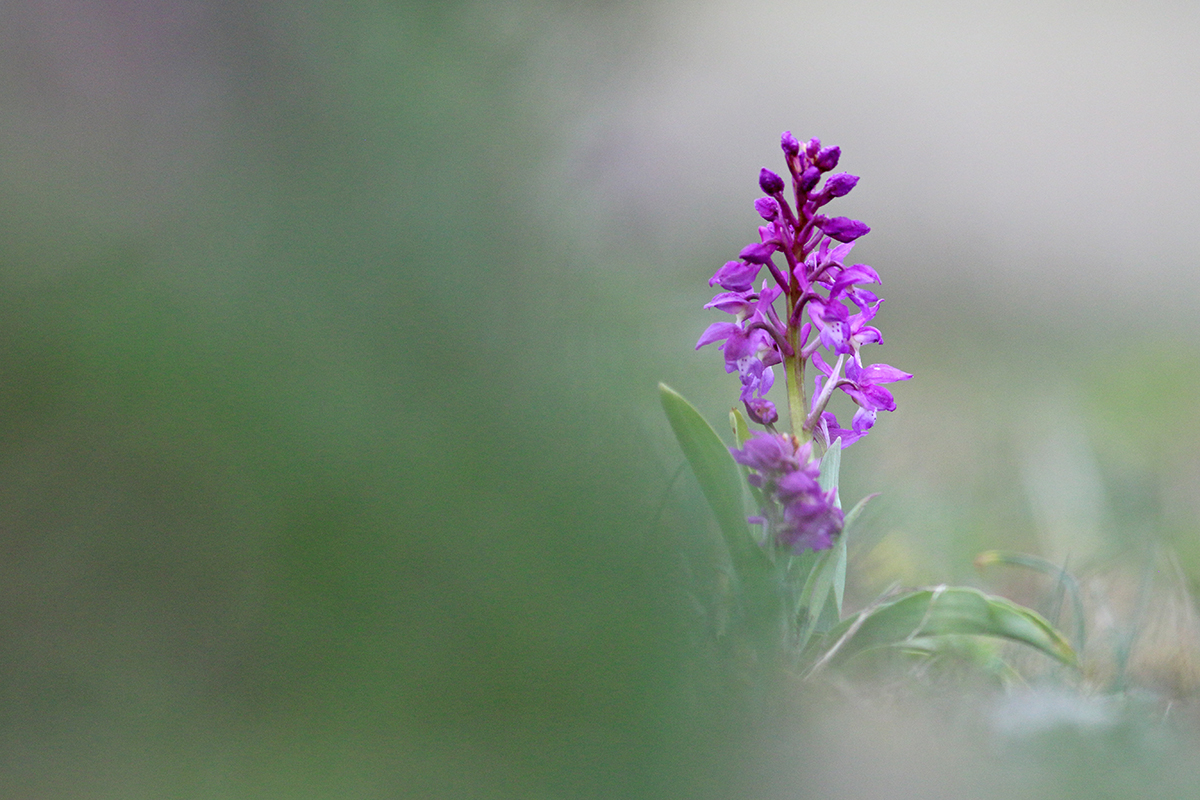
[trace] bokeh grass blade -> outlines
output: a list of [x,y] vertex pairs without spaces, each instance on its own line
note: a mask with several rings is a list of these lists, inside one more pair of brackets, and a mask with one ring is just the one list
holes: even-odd
[[903,645],[919,638],[946,635],[970,635],[999,637],[1026,644],[1067,665],[1076,665],[1075,652],[1062,635],[1037,613],[1003,598],[987,595],[973,588],[961,587],[938,587],[913,591],[900,597],[868,608],[839,624],[824,637],[822,647],[826,650],[814,667],[814,671],[830,664],[840,662],[871,649]]
[[862,512],[868,502],[878,496],[880,493],[873,493],[864,497],[852,507],[850,511],[846,512],[844,518],[844,524],[843,533],[848,532]]
[[1085,612],[1078,582],[1065,566],[1059,566],[1041,557],[1013,551],[997,550],[983,551],[976,556],[974,563],[977,569],[995,565],[1023,567],[1045,574],[1055,579],[1057,585],[1071,597],[1075,627],[1072,646],[1078,651],[1082,651],[1086,644]]
[[770,562],[752,537],[747,523],[743,497],[743,478],[727,447],[712,427],[686,399],[665,384],[659,383],[661,402],[671,427],[708,503],[716,518],[736,569],[743,580],[770,570]]

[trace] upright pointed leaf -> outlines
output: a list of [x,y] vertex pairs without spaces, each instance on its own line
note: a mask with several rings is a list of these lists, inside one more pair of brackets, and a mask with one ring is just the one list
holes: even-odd
[[839,542],[832,548],[820,552],[816,559],[798,598],[797,607],[798,622],[800,626],[798,648],[802,650],[814,634],[822,633],[837,624],[840,619],[840,604],[834,592],[834,585],[839,567],[839,558],[844,558],[844,547],[839,554],[840,536]]
[[[843,530],[830,550],[824,551],[819,555],[797,599],[797,612],[799,616],[800,631],[799,648],[803,650],[812,634],[822,633],[841,619],[841,612],[844,601],[847,565],[847,533],[866,503],[876,495],[871,495],[859,501],[846,515]],[[827,490],[836,485],[840,468],[841,438],[827,451],[821,462],[820,485]],[[828,625],[823,624],[829,620],[833,621]]]
[[730,418],[731,428],[734,434],[737,445],[740,449],[750,437],[751,433],[748,422],[740,410],[735,405],[730,412]]
[[797,598],[797,612],[814,617],[821,610],[812,608],[819,600],[823,601],[822,591],[827,592],[832,581],[828,567],[832,550],[823,550],[816,554],[803,586]]
[[838,562],[834,577],[833,588],[839,620],[843,606],[848,556],[847,551],[847,539],[850,531],[866,505],[869,501],[879,495],[875,493],[864,497],[845,514],[843,530],[836,544]]
[[[735,405],[730,412],[730,423],[733,434],[739,448],[743,447],[745,443],[751,436],[748,422],[740,410]],[[756,505],[760,507],[764,500],[760,489],[747,483],[746,485]],[[740,471],[744,478],[748,478],[750,471],[746,466],[740,466]]]
[[860,515],[868,502],[878,496],[877,492],[864,497],[852,507],[850,511],[846,512],[844,518],[844,531],[848,531]]
[[838,620],[841,619],[845,588],[848,556],[846,529],[844,529],[834,546],[834,553],[832,557],[835,561],[832,586],[833,598]]
[[835,505],[840,508],[840,497],[836,492],[838,486],[842,446],[840,436],[826,451],[821,460],[818,482],[822,490],[827,492],[831,489],[835,490]]
[[769,561],[752,538],[747,521],[743,500],[743,480],[738,466],[713,428],[687,400],[665,384],[659,383],[660,397],[664,410],[682,450],[718,523],[740,576],[745,579],[770,567]]

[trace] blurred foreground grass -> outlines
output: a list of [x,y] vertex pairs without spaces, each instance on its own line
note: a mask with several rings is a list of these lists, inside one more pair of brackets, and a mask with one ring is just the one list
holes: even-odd
[[[529,62],[530,44],[556,17],[522,5],[506,29],[473,7],[355,4],[347,13],[313,6],[242,11],[211,4],[202,24],[176,34],[205,57],[142,49],[117,36],[121,102],[57,83],[24,56],[65,57],[14,13],[6,140],[25,160],[4,174],[0,240],[0,760],[0,795],[8,797],[608,797],[849,796],[842,784],[915,796],[1090,788],[1088,796],[1128,796],[1145,779],[1167,793],[1186,784],[1195,731],[1103,726],[1099,734],[1066,715],[1054,738],[965,745],[951,730],[970,712],[872,710],[826,686],[798,692],[763,674],[740,686],[706,656],[687,593],[712,523],[677,453],[653,395],[660,378],[677,386],[719,424],[731,393],[713,354],[690,352],[703,325],[704,280],[725,251],[683,253],[588,242],[586,221],[547,216],[541,181],[558,145],[545,66]],[[901,289],[889,313],[888,360],[919,376],[899,391],[901,408],[846,459],[847,497],[883,490],[857,557],[860,602],[889,582],[975,581],[970,560],[983,547],[1080,550],[1102,564],[1157,538],[1173,547],[1191,584],[1197,581],[1196,351],[1176,341],[1099,342],[1085,332],[1003,333]],[[1052,497],[1025,454],[1056,440],[1074,458],[1051,471],[1066,487]],[[176,106],[164,98],[194,79],[208,87]],[[615,6],[592,21],[619,28],[625,12]],[[1097,779],[1120,751],[1120,780]]]

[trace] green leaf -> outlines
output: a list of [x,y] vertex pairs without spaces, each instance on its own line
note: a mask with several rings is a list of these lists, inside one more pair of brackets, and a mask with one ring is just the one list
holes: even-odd
[[[995,565],[1021,567],[1040,572],[1054,578],[1056,582],[1056,588],[1070,596],[1073,608],[1074,627],[1073,644],[1076,649],[1082,651],[1086,643],[1085,616],[1081,592],[1077,581],[1065,566],[1061,567],[1041,557],[1012,551],[998,550],[991,550],[980,553],[975,559],[975,567],[981,570],[985,567]],[[1057,617],[1052,611],[1051,616]]]
[[800,553],[791,555],[788,559],[788,577],[796,588],[795,600],[798,605],[800,599],[800,588],[816,567],[820,559],[824,555],[823,551],[804,550]]
[[868,502],[879,494],[874,493],[861,499],[844,517],[843,530],[835,547],[839,549],[838,563],[834,578],[833,588],[839,620],[841,616],[841,610],[843,606],[847,564],[847,537],[852,527]]
[[848,512],[844,516],[843,536],[849,530],[860,515],[868,502],[874,498],[879,496],[879,493],[874,493],[864,497]]
[[730,412],[730,421],[732,430],[739,448],[743,447],[745,442],[750,438],[751,432],[749,428],[748,422],[739,408],[733,407]]
[[809,571],[802,589],[797,598],[797,612],[806,615],[807,621],[811,622],[820,612],[820,607],[813,607],[822,604],[832,584],[832,570],[830,566],[833,548],[815,553],[815,558]]
[[[833,547],[816,555],[803,588],[797,598],[796,607],[800,625],[799,649],[803,649],[813,634],[822,633],[840,620],[844,599],[848,556],[847,539],[849,531],[868,501],[878,495],[872,494],[862,499],[845,515],[843,529]],[[822,460],[822,470],[829,464],[829,475],[836,476],[837,469],[833,462]],[[840,439],[835,443],[837,447],[825,453],[836,452],[840,455]],[[830,618],[832,622],[828,627],[822,623]]]
[[987,595],[971,587],[942,587],[918,590],[868,608],[835,626],[822,640],[826,649],[814,667],[814,671],[830,664],[843,662],[857,654],[876,648],[908,645],[920,638],[947,635],[972,635],[1004,638],[1026,644],[1068,665],[1076,665],[1075,653],[1062,635],[1037,613],[1003,598]]
[[770,562],[752,537],[748,526],[743,500],[743,480],[739,468],[715,430],[686,399],[665,384],[659,383],[660,398],[668,420],[709,505],[715,515],[738,574],[744,579],[759,575],[770,568]]
[[952,666],[960,664],[968,666],[994,678],[1004,687],[1024,684],[1024,680],[1018,671],[1001,657],[997,638],[946,634],[932,637],[918,637],[895,648],[901,652],[917,656],[932,666]]
[[844,529],[834,546],[835,555],[831,558],[835,560],[832,589],[836,613],[836,619],[840,621],[843,604],[846,579],[847,563],[847,543],[846,530]]
[[835,489],[835,505],[840,508],[840,498],[836,491],[838,486],[842,447],[840,436],[826,451],[821,460],[818,481],[820,488],[825,492]]
[[845,539],[842,535],[832,548],[819,552],[797,600],[797,612],[800,626],[798,648],[802,650],[813,635],[825,632],[840,621],[841,597],[844,587],[846,552]]
[[[743,447],[751,435],[748,422],[740,410],[735,405],[730,412],[730,426],[739,448]],[[762,490],[748,483],[746,484],[757,507],[761,507],[763,503]],[[748,478],[750,471],[747,467],[739,466],[743,478]]]

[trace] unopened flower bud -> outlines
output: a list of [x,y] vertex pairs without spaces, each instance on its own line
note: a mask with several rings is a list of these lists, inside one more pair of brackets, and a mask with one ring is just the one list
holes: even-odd
[[764,425],[774,424],[778,419],[778,413],[775,404],[768,400],[760,398],[751,398],[743,401],[746,409],[748,418],[757,424]]
[[836,167],[840,157],[840,147],[832,146],[820,150],[815,157],[814,161],[816,165],[823,172],[828,172]]
[[777,248],[773,245],[764,243],[754,243],[745,247],[740,253],[739,258],[747,263],[759,265],[766,264]]
[[750,264],[742,261],[729,261],[713,275],[709,282],[710,286],[719,284],[729,291],[737,292],[742,291],[750,291],[753,287],[753,282],[761,269],[761,265]]
[[805,153],[810,159],[815,158],[820,149],[820,140],[816,138],[813,138],[806,143],[805,148]]
[[798,189],[801,194],[808,194],[816,185],[820,181],[821,175],[821,171],[815,166],[810,166],[803,172],[799,178]]
[[800,149],[800,145],[798,141],[790,131],[785,131],[781,137],[781,147],[786,156],[793,157],[799,153]]
[[848,173],[838,173],[830,176],[826,181],[823,192],[831,198],[841,197],[849,193],[855,186],[859,180],[858,176],[855,176]]
[[772,195],[782,191],[785,185],[783,180],[779,175],[768,169],[762,168],[760,172],[759,181],[760,187],[765,194]]
[[836,240],[845,243],[853,241],[868,233],[870,229],[865,223],[845,217],[828,218],[823,216],[818,216],[815,221],[817,227],[827,235]]
[[762,197],[755,200],[754,205],[756,210],[763,219],[767,221],[774,221],[780,213],[781,209],[777,201],[771,197]]

